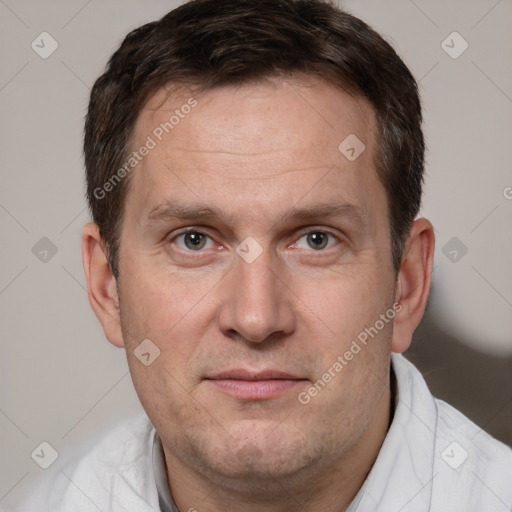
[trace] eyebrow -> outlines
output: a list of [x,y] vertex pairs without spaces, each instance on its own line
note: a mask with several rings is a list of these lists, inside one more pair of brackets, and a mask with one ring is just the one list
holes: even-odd
[[[233,219],[233,215],[226,212],[222,209],[213,207],[203,204],[192,204],[186,205],[175,202],[165,202],[158,205],[151,210],[148,215],[146,225],[150,225],[164,221],[175,220],[187,220],[191,221],[206,220],[214,220],[225,223]],[[301,208],[294,206],[285,211],[279,218],[279,222],[299,220],[310,220],[322,218],[345,218],[362,229],[367,225],[366,218],[361,208],[353,204],[347,203],[331,204],[333,203],[320,203],[309,207]]]

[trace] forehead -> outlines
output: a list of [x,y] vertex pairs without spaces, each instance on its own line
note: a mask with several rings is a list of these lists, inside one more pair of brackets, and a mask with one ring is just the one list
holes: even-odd
[[[138,197],[139,205],[146,210],[183,186],[194,196],[194,189],[209,189],[209,197],[213,200],[219,187],[234,194],[243,193],[250,187],[251,198],[264,197],[270,202],[269,184],[282,189],[281,201],[296,201],[306,189],[311,189],[310,196],[321,194],[325,200],[336,189],[344,189],[345,196],[353,201],[366,202],[363,191],[370,195],[378,182],[374,167],[375,135],[375,116],[372,108],[364,98],[351,95],[331,84],[320,80],[286,80],[282,79],[235,87],[221,87],[198,93],[190,90],[163,88],[153,95],[140,113],[134,129],[133,149],[136,150],[150,140],[152,148],[137,167],[131,188]],[[354,161],[339,150],[351,149],[355,141],[357,151],[364,147],[363,153]]]
[[[191,89],[167,87],[158,90],[147,102],[140,114],[135,126],[135,139],[140,140],[148,134],[154,132],[163,123],[171,122],[172,129],[163,133],[164,143],[170,146],[180,133],[192,129],[196,138],[188,143],[202,149],[215,151],[220,143],[222,151],[232,149],[234,153],[241,153],[240,140],[246,148],[246,154],[283,148],[283,144],[292,147],[304,146],[304,139],[319,134],[338,139],[351,130],[369,142],[375,122],[374,111],[365,98],[352,95],[331,83],[311,77],[283,79],[269,79],[248,85],[219,87],[198,93]],[[190,104],[194,99],[198,106],[189,108]],[[290,129],[283,133],[284,126]],[[300,125],[292,124],[301,121]]]

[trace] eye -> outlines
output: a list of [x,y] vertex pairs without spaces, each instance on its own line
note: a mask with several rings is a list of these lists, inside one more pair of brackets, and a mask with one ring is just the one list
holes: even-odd
[[332,247],[336,242],[336,238],[332,234],[319,231],[311,232],[303,236],[296,242],[295,247],[302,249],[312,249],[317,251]]
[[207,249],[213,247],[214,243],[212,239],[206,235],[202,233],[195,231],[190,231],[177,236],[174,241],[179,248],[183,250],[190,251],[199,251],[206,248]]

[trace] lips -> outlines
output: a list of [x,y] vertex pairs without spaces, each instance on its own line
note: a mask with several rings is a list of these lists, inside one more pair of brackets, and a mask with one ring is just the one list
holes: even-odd
[[306,380],[295,375],[277,370],[267,370],[256,372],[243,369],[233,369],[214,374],[205,379],[206,383],[215,389],[242,400],[266,400],[277,397],[297,387]]
[[210,376],[209,379],[214,380],[223,380],[228,379],[252,381],[269,380],[302,380],[301,378],[288,373],[277,370],[266,370],[258,372],[253,372],[243,369],[235,369],[233,370],[224,371]]

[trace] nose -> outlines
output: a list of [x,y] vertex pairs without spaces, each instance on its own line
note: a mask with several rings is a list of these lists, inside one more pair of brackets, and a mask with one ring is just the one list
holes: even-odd
[[256,260],[249,263],[238,257],[235,266],[229,274],[229,281],[225,283],[223,301],[220,307],[219,320],[219,328],[224,335],[233,338],[238,338],[248,342],[257,343],[278,339],[292,333],[295,329],[295,316],[293,308],[292,294],[282,278],[273,262],[267,249]]

